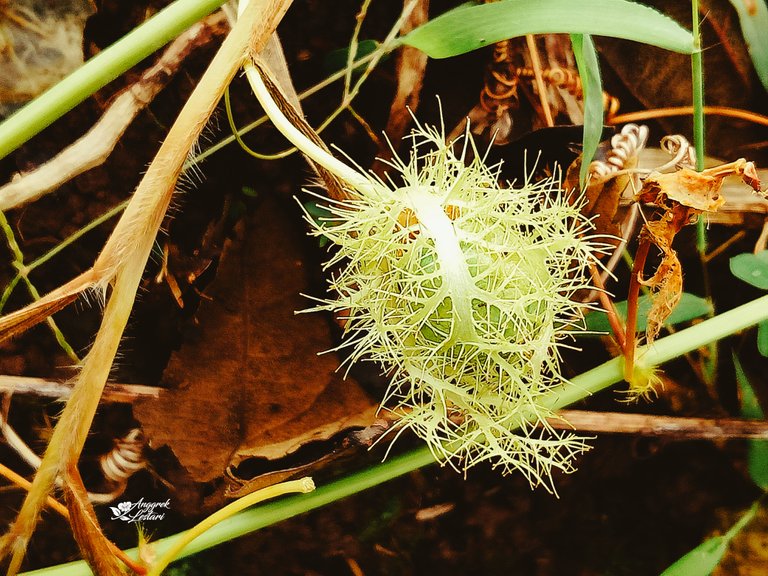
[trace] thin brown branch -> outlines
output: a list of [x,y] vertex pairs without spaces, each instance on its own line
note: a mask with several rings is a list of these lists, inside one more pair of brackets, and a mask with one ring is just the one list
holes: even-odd
[[549,127],[555,126],[547,94],[547,91],[542,72],[542,67],[534,36],[528,33],[526,40],[534,72],[537,89],[545,118],[546,124]]
[[[0,463],[0,474],[14,484],[27,491],[31,488],[31,482],[11,469]],[[49,496],[46,501],[49,507],[64,517],[65,519],[69,520],[69,513],[66,507],[50,496]]]
[[143,565],[134,560],[107,538],[100,530],[94,509],[88,498],[88,494],[76,464],[71,463],[64,473],[62,486],[70,515],[70,523],[79,548],[82,554],[96,574],[100,576],[123,576],[125,572],[122,567],[121,563],[128,567],[136,574],[146,574],[147,570]]
[[[609,124],[614,125],[636,122],[657,118],[692,115],[694,111],[693,106],[660,108],[622,114],[611,117],[608,121]],[[708,115],[717,115],[741,119],[765,126],[768,126],[768,116],[745,110],[736,108],[721,106],[704,106],[704,113]]]
[[557,417],[548,421],[553,428],[599,433],[632,434],[647,436],[663,436],[678,439],[708,439],[741,438],[745,439],[768,440],[768,421],[731,418],[712,418],[686,417],[573,410],[560,410]]
[[[67,382],[30,377],[2,375],[0,379],[0,394],[15,394],[35,396],[59,400],[67,400],[72,392],[72,385]],[[128,384],[111,383],[106,385],[101,399],[102,403],[131,403],[135,400],[142,398],[159,398],[162,393],[162,389],[157,387]]]
[[626,330],[618,314],[614,304],[607,293],[601,276],[595,264],[591,262],[589,270],[593,283],[597,289],[597,297],[606,314],[616,341],[623,354],[626,354],[626,338],[625,334]]
[[638,307],[639,303],[640,279],[642,274],[651,244],[650,240],[641,236],[641,240],[636,253],[628,290],[626,331],[625,340],[625,355],[624,377],[627,382],[631,382],[633,377],[634,369],[634,361],[636,344],[637,324]]

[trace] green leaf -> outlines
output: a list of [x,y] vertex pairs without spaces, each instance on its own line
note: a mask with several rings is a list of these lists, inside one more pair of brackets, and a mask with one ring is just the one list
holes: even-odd
[[[689,293],[683,293],[680,301],[666,321],[664,325],[673,325],[691,320],[695,318],[707,315],[712,312],[712,306],[707,300]],[[591,332],[610,332],[610,327],[606,313],[602,311],[592,311],[585,315],[586,329]],[[637,331],[644,331],[647,327],[647,316],[652,304],[651,298],[645,295],[638,299],[638,312]],[[615,304],[618,314],[626,320],[627,302],[622,301]]]
[[[328,222],[322,222],[332,216],[332,214],[324,205],[315,200],[311,200],[303,203],[302,205],[308,218],[317,223],[318,228],[329,225]],[[331,240],[325,235],[321,235],[319,238],[319,247],[322,248],[326,246]]]
[[708,576],[717,566],[724,555],[731,540],[753,520],[758,510],[760,502],[758,499],[724,535],[714,537],[706,540],[683,556],[665,570],[660,576]]
[[730,259],[730,269],[733,275],[745,282],[762,290],[768,290],[768,250],[764,250],[756,254],[748,253],[740,254]]
[[765,32],[768,28],[768,7],[765,0],[754,0],[748,3],[744,0],[729,0],[737,12],[740,20],[742,32],[754,66],[765,89],[768,90],[768,36]]
[[[350,48],[346,47],[329,52],[324,59],[324,67],[327,74],[332,74],[346,68],[348,61]],[[377,41],[368,39],[359,41],[355,53],[355,60],[360,59],[374,52],[380,46]],[[361,73],[368,64],[361,64],[353,69],[353,73]]]
[[600,143],[603,129],[603,93],[598,59],[594,44],[590,36],[585,34],[571,34],[571,40],[579,74],[582,80],[584,108],[583,147],[579,178],[581,189],[585,187],[590,164]]
[[706,540],[683,556],[665,570],[660,576],[708,576],[717,566],[727,550],[729,540],[722,536],[719,536]]
[[768,321],[765,321],[758,324],[757,344],[758,350],[763,357],[768,357]]
[[[736,377],[740,392],[741,414],[744,418],[764,420],[765,416],[752,386],[737,355],[733,353],[733,359]],[[763,490],[768,489],[768,441],[762,440],[748,440],[748,468],[750,476],[754,483]]]
[[433,58],[446,58],[472,51],[508,38],[530,34],[564,33],[601,35],[632,40],[687,54],[694,52],[693,35],[668,17],[649,7],[624,0],[540,0],[505,0],[484,4],[459,7],[428,22],[401,38],[402,42],[420,49]]
[[764,413],[759,403],[756,395],[752,387],[740,361],[737,355],[733,353],[733,359],[737,382],[739,386],[740,394],[740,403],[741,407],[740,412],[742,417],[750,419],[764,419]]

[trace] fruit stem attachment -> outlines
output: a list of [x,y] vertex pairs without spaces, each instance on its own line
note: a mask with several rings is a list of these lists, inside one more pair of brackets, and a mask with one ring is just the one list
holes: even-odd
[[[258,54],[249,53],[243,65],[246,76],[257,99],[277,129],[295,146],[314,162],[326,169],[354,189],[361,192],[369,191],[372,187],[368,177],[334,157],[311,140],[298,129],[286,116],[274,99],[261,74],[267,74],[264,64],[259,62]],[[238,9],[240,15],[248,5],[248,0],[241,0]]]

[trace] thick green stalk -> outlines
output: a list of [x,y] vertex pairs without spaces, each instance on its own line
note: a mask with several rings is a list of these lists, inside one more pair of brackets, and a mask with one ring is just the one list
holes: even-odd
[[[703,67],[699,15],[699,0],[692,0],[692,27],[694,50],[691,55],[693,104],[694,111],[693,118],[693,137],[696,154],[696,169],[701,172],[704,168],[705,150],[704,104]],[[697,249],[702,256],[706,251],[706,223],[704,219],[700,218],[697,224]]]
[[151,54],[199,20],[219,7],[226,0],[177,0],[115,43],[92,58],[82,66],[11,116],[0,125],[0,158],[4,157],[48,126],[102,87]]

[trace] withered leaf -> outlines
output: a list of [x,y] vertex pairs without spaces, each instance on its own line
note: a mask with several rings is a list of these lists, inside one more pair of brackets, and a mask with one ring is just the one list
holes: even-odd
[[710,175],[686,168],[682,168],[676,172],[664,174],[653,174],[646,179],[639,195],[640,201],[661,204],[665,204],[667,200],[677,202],[684,206],[700,211],[713,212],[718,210],[725,203],[725,198],[720,195],[723,178]]
[[333,347],[328,320],[319,314],[294,314],[309,304],[299,293],[307,291],[307,274],[301,261],[303,233],[290,202],[270,195],[238,229],[238,239],[226,243],[217,277],[206,292],[210,299],[202,303],[198,314],[199,324],[191,329],[180,351],[173,356],[162,379],[171,388],[158,400],[140,401],[133,410],[154,447],[168,445],[196,482],[206,482],[222,476],[226,469],[252,457],[277,460],[311,441],[326,440],[348,427],[363,427],[371,423],[376,408],[357,384],[336,372],[339,362],[336,354],[317,354]]
[[[626,173],[615,174],[615,169],[603,174],[594,171],[590,165],[590,177],[583,195],[584,204],[581,211],[584,216],[591,218],[596,233],[608,237],[616,238],[615,243],[618,244],[618,239],[621,235],[620,224],[621,218],[618,214],[622,194],[633,179]],[[626,136],[622,133],[612,136],[610,141],[601,142],[597,152],[594,164],[601,163],[608,165],[605,160],[613,156],[615,146],[621,145]],[[576,160],[571,163],[567,170],[564,186],[566,190],[578,190],[580,186],[579,179],[582,159],[580,155]],[[635,148],[631,148],[633,152],[631,156],[624,158],[621,166],[622,170],[634,168],[637,164],[638,158],[637,154],[645,144],[644,138]]]
[[646,333],[647,343],[652,343],[663,324],[679,302],[682,292],[682,268],[672,243],[676,234],[687,224],[695,222],[701,212],[715,212],[725,203],[725,199],[720,193],[724,178],[734,174],[739,174],[746,183],[759,191],[760,183],[754,164],[743,159],[711,168],[700,172],[687,168],[664,174],[654,173],[646,179],[636,199],[643,202],[657,204],[663,211],[659,218],[645,224],[641,233],[641,240],[655,245],[662,251],[663,259],[652,277],[646,280],[638,278],[641,283],[652,288],[653,304],[649,313]]
[[639,282],[651,288],[653,302],[647,318],[646,338],[649,344],[654,341],[662,326],[678,304],[682,295],[682,267],[676,252],[671,246],[672,240],[677,232],[671,223],[671,219],[663,218],[659,220],[648,222],[645,226],[643,232],[650,241],[662,250],[663,258],[652,278],[645,280],[640,277]]

